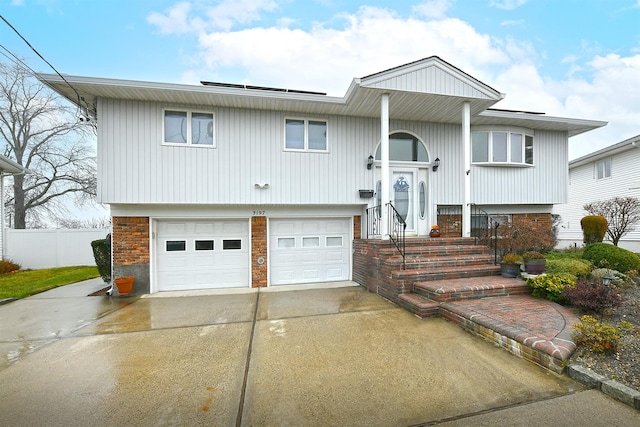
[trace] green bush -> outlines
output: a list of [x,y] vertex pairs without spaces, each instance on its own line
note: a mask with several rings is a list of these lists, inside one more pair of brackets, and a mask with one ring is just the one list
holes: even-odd
[[590,316],[583,316],[580,323],[573,324],[572,332],[575,343],[579,346],[585,346],[591,351],[599,353],[611,353],[616,351],[619,344],[622,333],[633,329],[633,325],[625,321],[618,322],[616,326],[606,325],[601,323],[596,319]]
[[548,274],[527,278],[527,284],[532,287],[533,291],[532,292],[533,296],[547,299],[551,301],[560,303],[564,301],[562,294],[565,288],[574,286],[576,282],[577,278],[570,274],[563,273],[559,274]]
[[631,270],[640,270],[640,257],[636,254],[630,251],[605,243],[595,243],[588,246],[583,253],[583,259],[589,260],[597,267],[604,267],[614,269],[624,273]]
[[592,268],[591,262],[586,260],[566,259],[555,259],[547,260],[546,265],[546,272],[549,274],[553,274],[568,273],[577,277],[588,277]]
[[591,216],[586,216],[582,218],[580,223],[583,231],[583,239],[584,243],[588,245],[593,243],[602,242],[608,228],[608,223],[606,218],[602,216],[596,215]]
[[99,272],[102,278],[106,282],[110,282],[111,278],[111,255],[110,246],[107,241],[107,239],[99,239],[91,242],[94,258]]
[[0,275],[6,274],[20,269],[20,265],[19,265],[8,259],[4,259],[0,260]]

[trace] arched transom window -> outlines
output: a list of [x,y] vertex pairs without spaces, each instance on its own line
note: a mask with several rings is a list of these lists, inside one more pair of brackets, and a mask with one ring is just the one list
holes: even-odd
[[[389,157],[390,161],[427,162],[429,161],[426,149],[420,140],[414,136],[410,134],[402,132],[394,133],[389,136]],[[381,160],[381,147],[379,144],[375,156],[375,160]]]

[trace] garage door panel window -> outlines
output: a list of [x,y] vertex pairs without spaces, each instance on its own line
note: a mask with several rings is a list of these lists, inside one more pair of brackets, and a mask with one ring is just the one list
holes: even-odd
[[174,240],[170,241],[166,241],[166,252],[185,251],[186,249],[186,241],[184,240]]
[[195,243],[195,250],[198,251],[213,251],[214,249],[214,240],[196,240]]
[[241,250],[242,248],[242,243],[241,239],[226,239],[224,240],[223,241],[223,250]]
[[291,238],[287,237],[285,238],[278,238],[278,248],[281,249],[286,249],[295,248],[295,238]]
[[303,244],[302,246],[305,248],[316,248],[320,246],[320,241],[319,237],[304,237],[302,242]]
[[341,236],[337,236],[339,237],[326,237],[326,246],[329,247],[342,247],[343,245],[343,241]]

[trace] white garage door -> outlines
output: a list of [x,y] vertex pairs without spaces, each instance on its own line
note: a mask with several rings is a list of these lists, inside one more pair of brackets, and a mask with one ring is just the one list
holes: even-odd
[[273,219],[269,221],[270,237],[269,247],[270,255],[270,285],[276,285],[325,282],[348,280],[350,276],[350,269],[351,247],[350,219],[339,218],[333,219]]
[[247,220],[164,220],[158,222],[157,233],[157,263],[158,291],[165,291],[236,287],[244,287],[249,285],[250,278],[249,255],[249,226]]

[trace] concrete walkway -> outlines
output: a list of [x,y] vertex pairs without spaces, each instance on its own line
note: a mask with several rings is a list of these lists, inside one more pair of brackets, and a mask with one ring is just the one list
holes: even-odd
[[61,288],[0,307],[0,424],[8,426],[56,425],[218,425],[222,426],[333,425],[397,426],[428,425],[593,425],[637,426],[640,419],[637,411],[596,391],[512,355],[442,319],[421,320],[360,287],[285,291],[248,291],[230,294],[166,294],[142,298],[85,297],[104,285],[98,279]]

